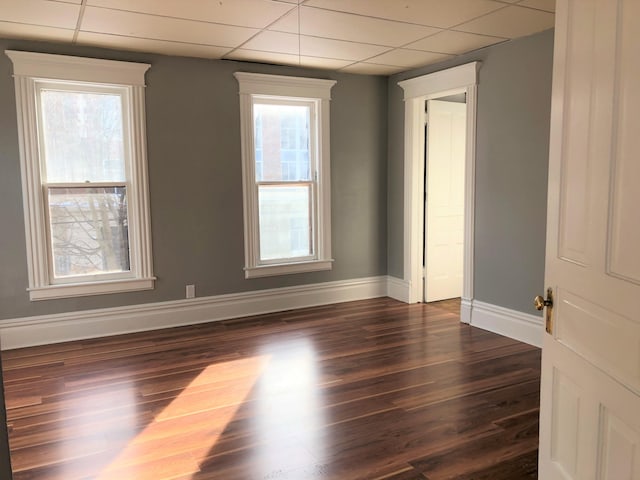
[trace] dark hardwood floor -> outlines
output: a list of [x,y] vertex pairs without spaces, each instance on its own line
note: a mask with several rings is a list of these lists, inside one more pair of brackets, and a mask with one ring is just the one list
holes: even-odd
[[14,479],[189,480],[348,480],[355,479],[378,480],[516,480],[537,478],[537,464],[540,350],[524,344],[459,323],[458,302],[408,305],[386,298],[305,309],[224,322],[2,352]]

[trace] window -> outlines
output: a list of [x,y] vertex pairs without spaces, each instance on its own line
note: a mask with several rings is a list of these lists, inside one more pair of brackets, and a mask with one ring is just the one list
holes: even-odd
[[30,299],[37,300],[148,289],[153,288],[147,182],[144,113],[144,74],[150,65],[23,52],[5,51],[13,62],[16,91],[27,246]]
[[329,103],[331,88],[336,81],[238,72],[235,74],[240,86],[242,140],[245,242],[245,274],[247,278],[331,269],[330,220]]

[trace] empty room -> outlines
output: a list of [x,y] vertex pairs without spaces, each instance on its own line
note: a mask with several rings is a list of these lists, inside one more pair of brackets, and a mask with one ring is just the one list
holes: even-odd
[[621,0],[0,0],[0,406],[0,479],[123,480],[411,480],[640,479],[640,319],[631,302],[640,295],[638,148],[632,141],[640,121],[636,83],[640,70],[637,1]]

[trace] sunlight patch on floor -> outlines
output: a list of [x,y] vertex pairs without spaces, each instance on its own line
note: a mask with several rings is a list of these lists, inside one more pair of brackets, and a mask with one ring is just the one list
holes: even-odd
[[[98,480],[120,480],[126,478],[140,480],[154,480],[160,477],[165,478],[180,477],[198,472],[201,463],[214,447],[230,422],[234,419],[239,408],[251,391],[254,385],[269,362],[269,356],[257,356],[243,359],[209,365],[181,391],[179,395],[166,407],[136,437],[129,441],[123,451],[97,476]],[[161,460],[156,460],[159,451],[167,452]]]

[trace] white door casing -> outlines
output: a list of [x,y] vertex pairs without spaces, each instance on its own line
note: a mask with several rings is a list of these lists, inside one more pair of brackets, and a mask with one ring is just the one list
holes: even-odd
[[636,85],[640,74],[640,31],[635,24],[640,16],[640,3],[636,0],[557,0],[550,150],[546,268],[545,283],[554,289],[553,334],[544,336],[542,363],[539,478],[546,480],[640,480],[640,316],[637,305],[640,294],[640,163],[637,158],[640,147],[640,91]]
[[464,179],[466,127],[466,104],[435,100],[427,100],[427,109],[425,227],[425,250],[424,301],[429,302],[462,296],[464,247]]
[[405,111],[404,126],[405,139],[404,144],[404,177],[403,262],[404,280],[407,290],[404,300],[408,303],[420,302],[423,296],[422,279],[423,232],[424,186],[424,102],[427,100],[465,92],[467,113],[465,172],[464,275],[460,317],[462,322],[470,324],[473,293],[474,210],[475,200],[475,160],[477,85],[480,62],[472,62],[463,65],[399,82],[399,86],[404,90]]

